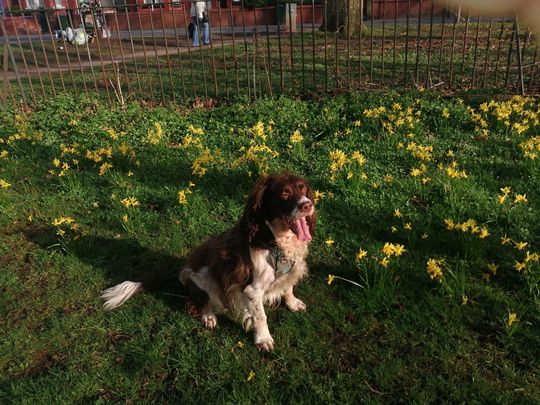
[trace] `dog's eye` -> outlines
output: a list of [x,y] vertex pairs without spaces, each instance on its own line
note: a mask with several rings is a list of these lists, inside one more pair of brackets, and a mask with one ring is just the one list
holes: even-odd
[[305,184],[301,183],[300,182],[297,186],[298,190],[303,194],[305,194],[307,192],[307,188]]
[[281,198],[285,200],[289,199],[292,193],[292,191],[289,187],[285,187],[282,192],[281,194]]

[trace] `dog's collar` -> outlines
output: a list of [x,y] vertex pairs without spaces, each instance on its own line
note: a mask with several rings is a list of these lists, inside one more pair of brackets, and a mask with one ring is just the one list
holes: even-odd
[[285,255],[282,249],[278,245],[272,249],[270,251],[272,262],[273,267],[277,273],[287,274],[292,270],[296,262],[295,260],[288,260]]

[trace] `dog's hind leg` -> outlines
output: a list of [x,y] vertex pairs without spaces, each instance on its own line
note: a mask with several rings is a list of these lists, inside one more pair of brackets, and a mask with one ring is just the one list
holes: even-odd
[[195,272],[191,269],[187,267],[181,271],[179,276],[180,280],[185,286],[190,297],[187,306],[187,310],[190,315],[200,318],[206,328],[215,328],[217,324],[217,319],[216,312],[223,312],[224,308],[219,296],[216,284],[210,277],[207,267],[203,267],[199,271]]

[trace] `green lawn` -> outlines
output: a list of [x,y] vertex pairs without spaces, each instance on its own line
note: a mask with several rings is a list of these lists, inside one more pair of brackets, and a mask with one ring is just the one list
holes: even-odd
[[[354,93],[311,102],[287,98],[198,108],[170,105],[164,109],[141,103],[108,106],[91,97],[57,96],[33,108],[5,113],[0,119],[0,401],[5,402],[46,403],[83,402],[275,403],[400,402],[535,403],[540,396],[540,262],[539,127],[540,104],[532,99],[502,97],[485,103],[444,98],[428,92],[406,93]],[[317,191],[318,227],[309,255],[310,277],[299,286],[297,295],[309,306],[306,313],[290,313],[283,306],[268,311],[269,324],[277,345],[273,354],[259,353],[239,324],[222,316],[212,332],[186,314],[181,291],[173,283],[158,292],[138,295],[117,310],[102,311],[99,291],[119,282],[152,274],[169,277],[179,270],[189,249],[237,221],[250,188],[260,172],[289,170],[306,176]]]

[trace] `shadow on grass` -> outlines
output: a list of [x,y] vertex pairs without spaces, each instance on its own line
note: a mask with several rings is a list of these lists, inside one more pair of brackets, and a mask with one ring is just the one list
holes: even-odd
[[[184,259],[160,251],[147,248],[143,246],[136,240],[131,238],[117,239],[88,235],[69,241],[65,248],[83,262],[102,272],[107,279],[111,280],[111,286],[127,280],[134,281],[140,281],[144,283],[146,292],[154,296],[166,304],[173,310],[183,310],[187,294],[183,289],[177,278],[178,271],[183,267]],[[26,238],[35,243],[44,249],[48,249],[58,244],[54,229],[47,227],[29,228],[25,233]]]

